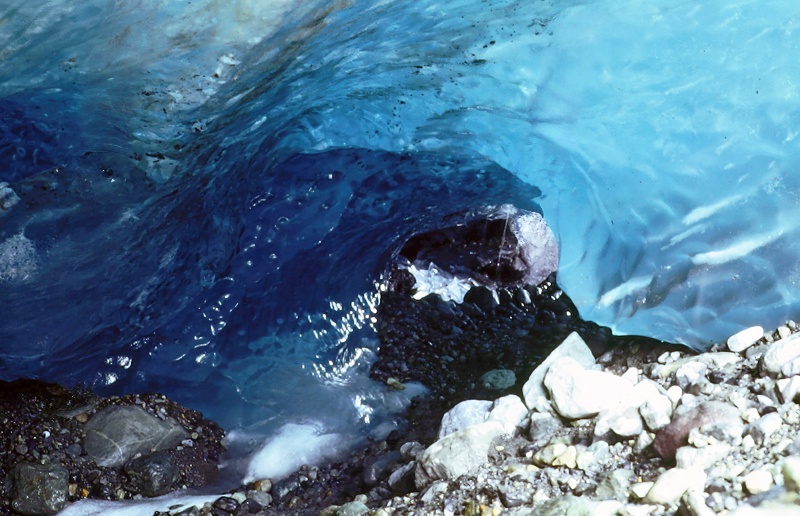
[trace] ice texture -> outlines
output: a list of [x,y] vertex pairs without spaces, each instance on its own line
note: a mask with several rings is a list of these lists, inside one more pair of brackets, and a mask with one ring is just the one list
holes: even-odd
[[798,41],[800,4],[781,1],[510,0],[297,2],[277,1],[117,2],[53,0],[0,5],[0,179],[19,201],[4,201],[0,228],[0,377],[32,376],[72,384],[80,382],[104,393],[162,390],[232,427],[269,419],[274,427],[312,415],[335,432],[365,424],[366,372],[376,347],[372,332],[384,269],[411,234],[460,223],[484,207],[510,204],[543,215],[560,246],[558,281],[585,318],[614,329],[702,347],[755,324],[774,327],[800,310],[800,145]]

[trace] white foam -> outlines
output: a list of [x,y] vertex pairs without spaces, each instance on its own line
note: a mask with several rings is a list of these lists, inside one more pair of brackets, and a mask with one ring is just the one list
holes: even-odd
[[283,426],[273,438],[258,452],[251,459],[244,483],[266,478],[273,480],[280,479],[299,469],[303,465],[317,465],[334,458],[347,448],[346,439],[341,434],[333,433],[325,433],[321,426],[314,424],[295,424],[291,423]]
[[156,498],[139,500],[129,500],[121,502],[102,500],[83,500],[69,505],[57,515],[60,516],[140,516],[144,514],[152,514],[156,512],[177,512],[193,506],[201,507],[206,503],[215,501],[221,494],[197,496],[190,496],[182,495],[178,492]]

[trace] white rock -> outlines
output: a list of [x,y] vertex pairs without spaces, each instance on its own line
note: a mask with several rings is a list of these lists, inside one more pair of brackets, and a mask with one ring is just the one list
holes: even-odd
[[641,482],[632,485],[630,489],[631,494],[634,498],[639,499],[643,499],[648,493],[654,484],[654,482]]
[[640,372],[638,368],[635,367],[631,367],[620,376],[628,381],[633,385],[636,385],[639,381]]
[[680,468],[675,468],[666,471],[660,475],[643,500],[647,503],[651,503],[668,505],[678,501],[683,494],[689,489],[694,489],[701,491],[705,488],[706,475],[701,468],[692,468],[688,469]]
[[762,359],[764,369],[773,375],[777,375],[785,364],[796,357],[800,356],[800,332],[779,340],[770,345]]
[[487,417],[487,421],[496,421],[501,423],[509,434],[514,432],[516,428],[522,425],[528,413],[528,409],[517,395],[507,395],[494,401]]
[[790,378],[778,379],[775,383],[781,400],[785,403],[789,403],[795,400],[800,392],[800,376],[793,376]]
[[728,349],[733,352],[740,353],[753,345],[757,341],[763,337],[764,333],[763,327],[759,326],[754,326],[743,330],[731,336],[727,341]]
[[784,478],[784,483],[787,489],[792,492],[800,493],[800,456],[796,455],[784,458],[781,468],[781,472]]
[[553,363],[563,357],[571,357],[584,367],[592,367],[595,363],[594,356],[579,334],[573,332],[532,372],[522,389],[524,401],[528,409],[552,413],[553,409],[547,398],[543,382],[546,375]]
[[633,386],[627,381],[611,373],[586,369],[571,357],[562,357],[553,363],[546,376],[544,383],[551,395],[553,406],[560,415],[569,419],[578,419],[594,416],[603,410],[613,407],[629,396],[633,390]]
[[673,412],[673,404],[669,397],[665,395],[658,395],[650,398],[641,405],[639,412],[649,430],[655,431],[669,424],[671,420]]
[[763,445],[769,438],[772,434],[779,430],[783,423],[783,420],[779,413],[773,412],[765,415],[759,418],[749,425],[745,431],[747,434],[752,436],[756,442]]
[[714,516],[715,512],[706,505],[706,495],[701,491],[693,489],[688,489],[681,498],[682,505],[686,508],[688,515],[693,516]]
[[465,428],[438,440],[425,450],[418,459],[415,474],[416,487],[420,490],[435,480],[453,479],[464,474],[470,473],[476,469],[488,459],[488,451],[494,439],[505,433],[504,426],[494,420]]
[[677,385],[681,387],[682,390],[686,391],[695,386],[705,382],[708,369],[706,364],[699,361],[692,361],[684,364],[675,371],[675,378]]
[[468,427],[484,422],[493,404],[490,400],[466,400],[457,404],[445,414],[442,418],[439,434],[440,439],[445,436]]
[[621,437],[632,437],[637,436],[642,433],[644,429],[642,419],[636,407],[629,407],[623,411],[618,413],[608,419],[608,427],[613,433]]
[[676,453],[676,464],[678,468],[688,469],[692,467],[696,467],[704,470],[708,470],[712,466],[718,461],[724,458],[731,453],[732,447],[729,443],[714,443],[701,448],[696,448],[692,446],[685,446],[678,449]]
[[667,396],[673,404],[673,410],[676,408],[683,394],[682,389],[676,385],[673,385],[667,389]]
[[769,471],[763,469],[761,470],[756,470],[749,473],[744,477],[744,488],[751,494],[758,494],[769,490],[773,485],[774,481],[772,475]]
[[781,368],[781,372],[784,376],[788,377],[798,375],[800,374],[800,355],[790,360],[784,364]]

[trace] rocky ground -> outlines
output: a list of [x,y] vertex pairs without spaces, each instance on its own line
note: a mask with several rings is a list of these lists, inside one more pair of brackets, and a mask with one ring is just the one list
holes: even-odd
[[[177,506],[167,514],[204,515],[285,514],[366,515],[450,515],[593,514],[648,515],[675,514],[800,514],[800,332],[792,321],[769,333],[752,327],[700,354],[652,339],[615,338],[570,316],[568,299],[551,310],[553,315],[522,307],[487,306],[484,311],[500,316],[484,322],[501,333],[501,342],[514,340],[497,321],[513,315],[531,327],[517,337],[529,337],[540,323],[558,324],[564,340],[548,353],[503,344],[491,360],[479,344],[459,355],[458,339],[477,340],[483,333],[474,313],[466,317],[428,301],[417,302],[415,317],[447,317],[443,327],[451,339],[449,361],[423,352],[391,353],[375,372],[391,388],[402,388],[402,381],[413,378],[409,362],[422,374],[437,378],[428,397],[415,400],[408,413],[408,425],[382,441],[370,443],[340,463],[305,468],[279,481],[264,479],[234,489],[205,506]],[[0,385],[0,408],[3,426],[0,436],[0,514],[52,514],[79,498],[134,499],[215,483],[223,431],[200,415],[156,394],[107,399],[45,383],[25,380]],[[464,362],[463,374],[434,375],[440,363]],[[424,329],[437,327],[430,321],[414,330],[418,341],[436,337]],[[532,360],[536,368],[525,370],[518,360]],[[558,300],[558,290],[545,294]],[[401,334],[398,343],[412,336]]]
[[19,380],[12,382],[0,382],[0,479],[0,514],[46,515],[55,513],[71,502],[86,498],[118,500],[157,496],[177,489],[208,485],[216,480],[218,460],[224,449],[221,442],[224,433],[216,424],[203,418],[200,413],[184,408],[161,395],[154,394],[100,399],[86,391],[66,389],[58,385],[32,380]]

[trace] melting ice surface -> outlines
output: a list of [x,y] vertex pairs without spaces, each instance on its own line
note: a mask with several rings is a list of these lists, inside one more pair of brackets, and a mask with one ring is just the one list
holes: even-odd
[[380,276],[392,254],[410,234],[448,224],[480,205],[509,203],[544,214],[561,244],[559,282],[587,318],[615,330],[701,346],[750,324],[774,325],[797,313],[800,296],[800,145],[800,67],[800,4],[780,1],[589,0],[499,1],[190,1],[53,1],[0,5],[0,157],[0,218],[0,377],[32,376],[68,384],[83,383],[102,393],[160,390],[246,436],[280,435],[285,424],[301,424],[325,435],[361,435],[379,430],[401,406],[365,376],[377,346],[370,329],[380,294]]

